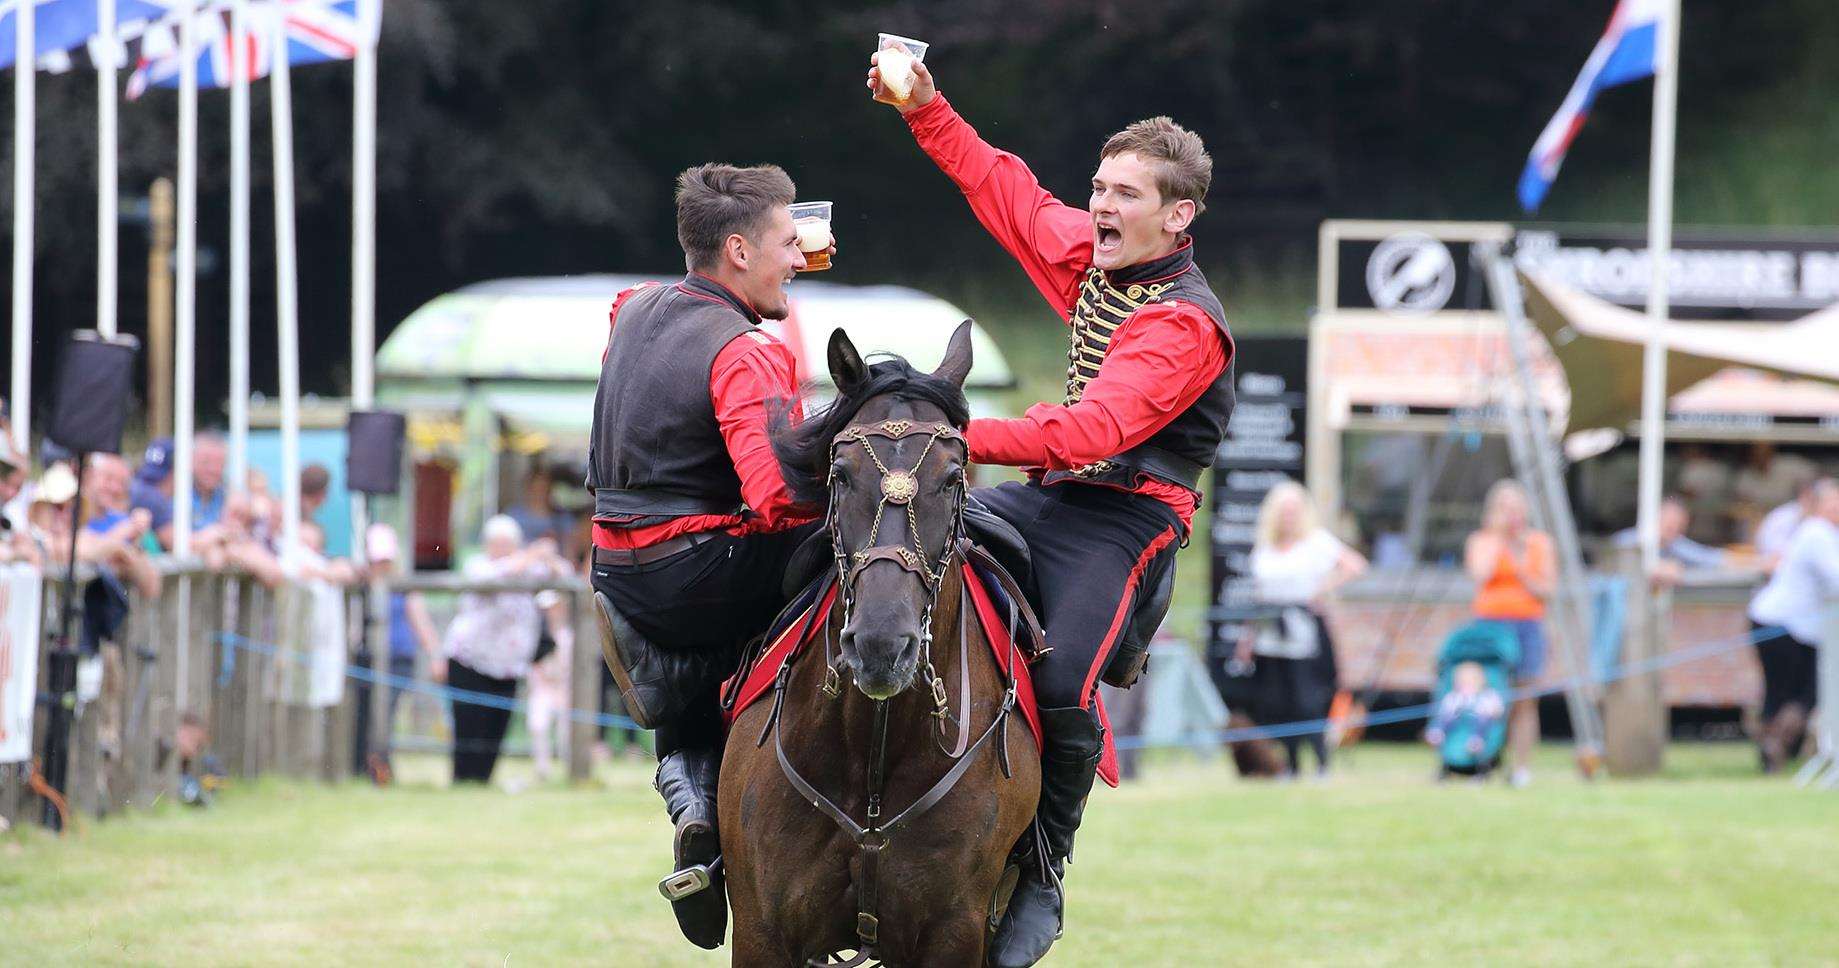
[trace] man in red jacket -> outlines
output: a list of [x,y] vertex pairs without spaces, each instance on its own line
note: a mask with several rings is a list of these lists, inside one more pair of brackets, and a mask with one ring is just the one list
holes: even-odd
[[[1063,929],[1060,883],[1102,749],[1102,729],[1095,712],[1095,689],[1141,599],[1172,573],[1177,547],[1186,540],[1199,499],[1198,482],[1224,435],[1233,405],[1233,345],[1220,303],[1196,265],[1188,227],[1202,209],[1212,164],[1199,137],[1164,117],[1136,122],[1106,141],[1093,180],[1088,210],[1065,205],[1042,188],[1023,161],[984,142],[937,91],[927,67],[917,61],[911,97],[897,106],[922,150],[959,186],[978,220],[1017,261],[1071,332],[1064,403],[1036,404],[1020,419],[971,421],[967,436],[972,461],[1028,468],[1029,479],[979,491],[975,498],[1020,530],[1031,551],[1049,652],[1032,670],[1045,733],[1041,801],[1034,828],[1020,849],[1023,876],[992,947],[992,964],[1023,966],[1039,961]],[[870,68],[867,82],[872,94],[883,94],[878,69]]]
[[715,797],[723,734],[716,692],[746,640],[762,631],[785,602],[781,587],[788,562],[812,515],[794,504],[768,440],[768,411],[785,406],[796,420],[799,399],[792,353],[757,324],[790,314],[786,286],[805,264],[788,209],[795,187],[781,168],[707,164],[681,173],[676,192],[678,233],[689,271],[673,284],[648,283],[619,293],[610,309],[611,330],[595,402],[588,483],[595,493],[592,582],[601,608],[603,652],[631,717],[657,732],[657,786],[674,824],[675,873],[664,884],[685,937],[710,949],[723,942],[727,911],[719,869],[708,869],[719,854]]

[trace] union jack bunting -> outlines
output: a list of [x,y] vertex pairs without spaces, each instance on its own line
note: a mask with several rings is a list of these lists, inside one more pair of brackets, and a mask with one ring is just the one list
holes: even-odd
[[[380,0],[257,0],[247,5],[246,55],[241,59],[250,81],[267,76],[272,66],[275,17],[285,18],[288,64],[301,65],[353,59],[360,45],[376,41],[380,24]],[[202,7],[193,26],[198,58],[197,73],[199,87],[228,87],[232,81],[230,12],[225,4],[213,3]],[[152,27],[141,40],[139,61],[127,84],[127,98],[136,99],[150,86],[176,88],[180,70],[179,23],[175,19]]]

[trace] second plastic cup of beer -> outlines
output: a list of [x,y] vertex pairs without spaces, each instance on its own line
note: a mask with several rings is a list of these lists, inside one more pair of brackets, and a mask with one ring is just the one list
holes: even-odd
[[910,98],[916,79],[913,63],[922,61],[929,45],[925,42],[881,32],[878,42],[878,66],[882,93],[876,95],[875,100],[890,104],[904,106]]
[[832,238],[831,227],[833,202],[828,201],[794,203],[789,207],[797,235],[797,243],[806,260],[805,272],[823,271],[831,268],[829,250]]

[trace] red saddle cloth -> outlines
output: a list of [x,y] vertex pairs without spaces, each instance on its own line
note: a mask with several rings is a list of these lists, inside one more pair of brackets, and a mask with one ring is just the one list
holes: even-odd
[[[770,694],[780,669],[795,658],[806,644],[814,640],[824,625],[837,596],[834,581],[816,601],[787,626],[773,640],[748,671],[731,708],[724,714],[728,726],[752,705]],[[992,659],[999,670],[1007,669],[1011,661],[1008,629],[993,600],[973,568],[962,564],[964,585],[991,649]],[[1043,747],[1039,714],[1026,662],[1017,661],[1013,671],[1016,678],[1017,710],[1027,722],[1039,751]],[[1118,786],[1118,768],[1112,732],[1102,698],[1096,697],[1098,715],[1104,727],[1104,746],[1098,769],[1098,776],[1112,787]]]

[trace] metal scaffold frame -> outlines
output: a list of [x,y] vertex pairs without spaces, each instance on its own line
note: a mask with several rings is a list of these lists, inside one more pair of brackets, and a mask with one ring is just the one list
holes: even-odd
[[1485,272],[1492,302],[1506,322],[1506,340],[1512,360],[1512,379],[1496,382],[1496,396],[1506,423],[1510,453],[1516,476],[1529,497],[1534,526],[1552,536],[1556,548],[1558,573],[1555,591],[1549,602],[1549,626],[1566,662],[1565,696],[1575,738],[1577,765],[1586,778],[1594,775],[1601,764],[1604,742],[1597,685],[1592,678],[1588,661],[1591,623],[1591,604],[1579,537],[1563,475],[1561,446],[1535,385],[1526,344],[1532,335],[1515,269],[1498,242],[1477,243],[1475,255]]

